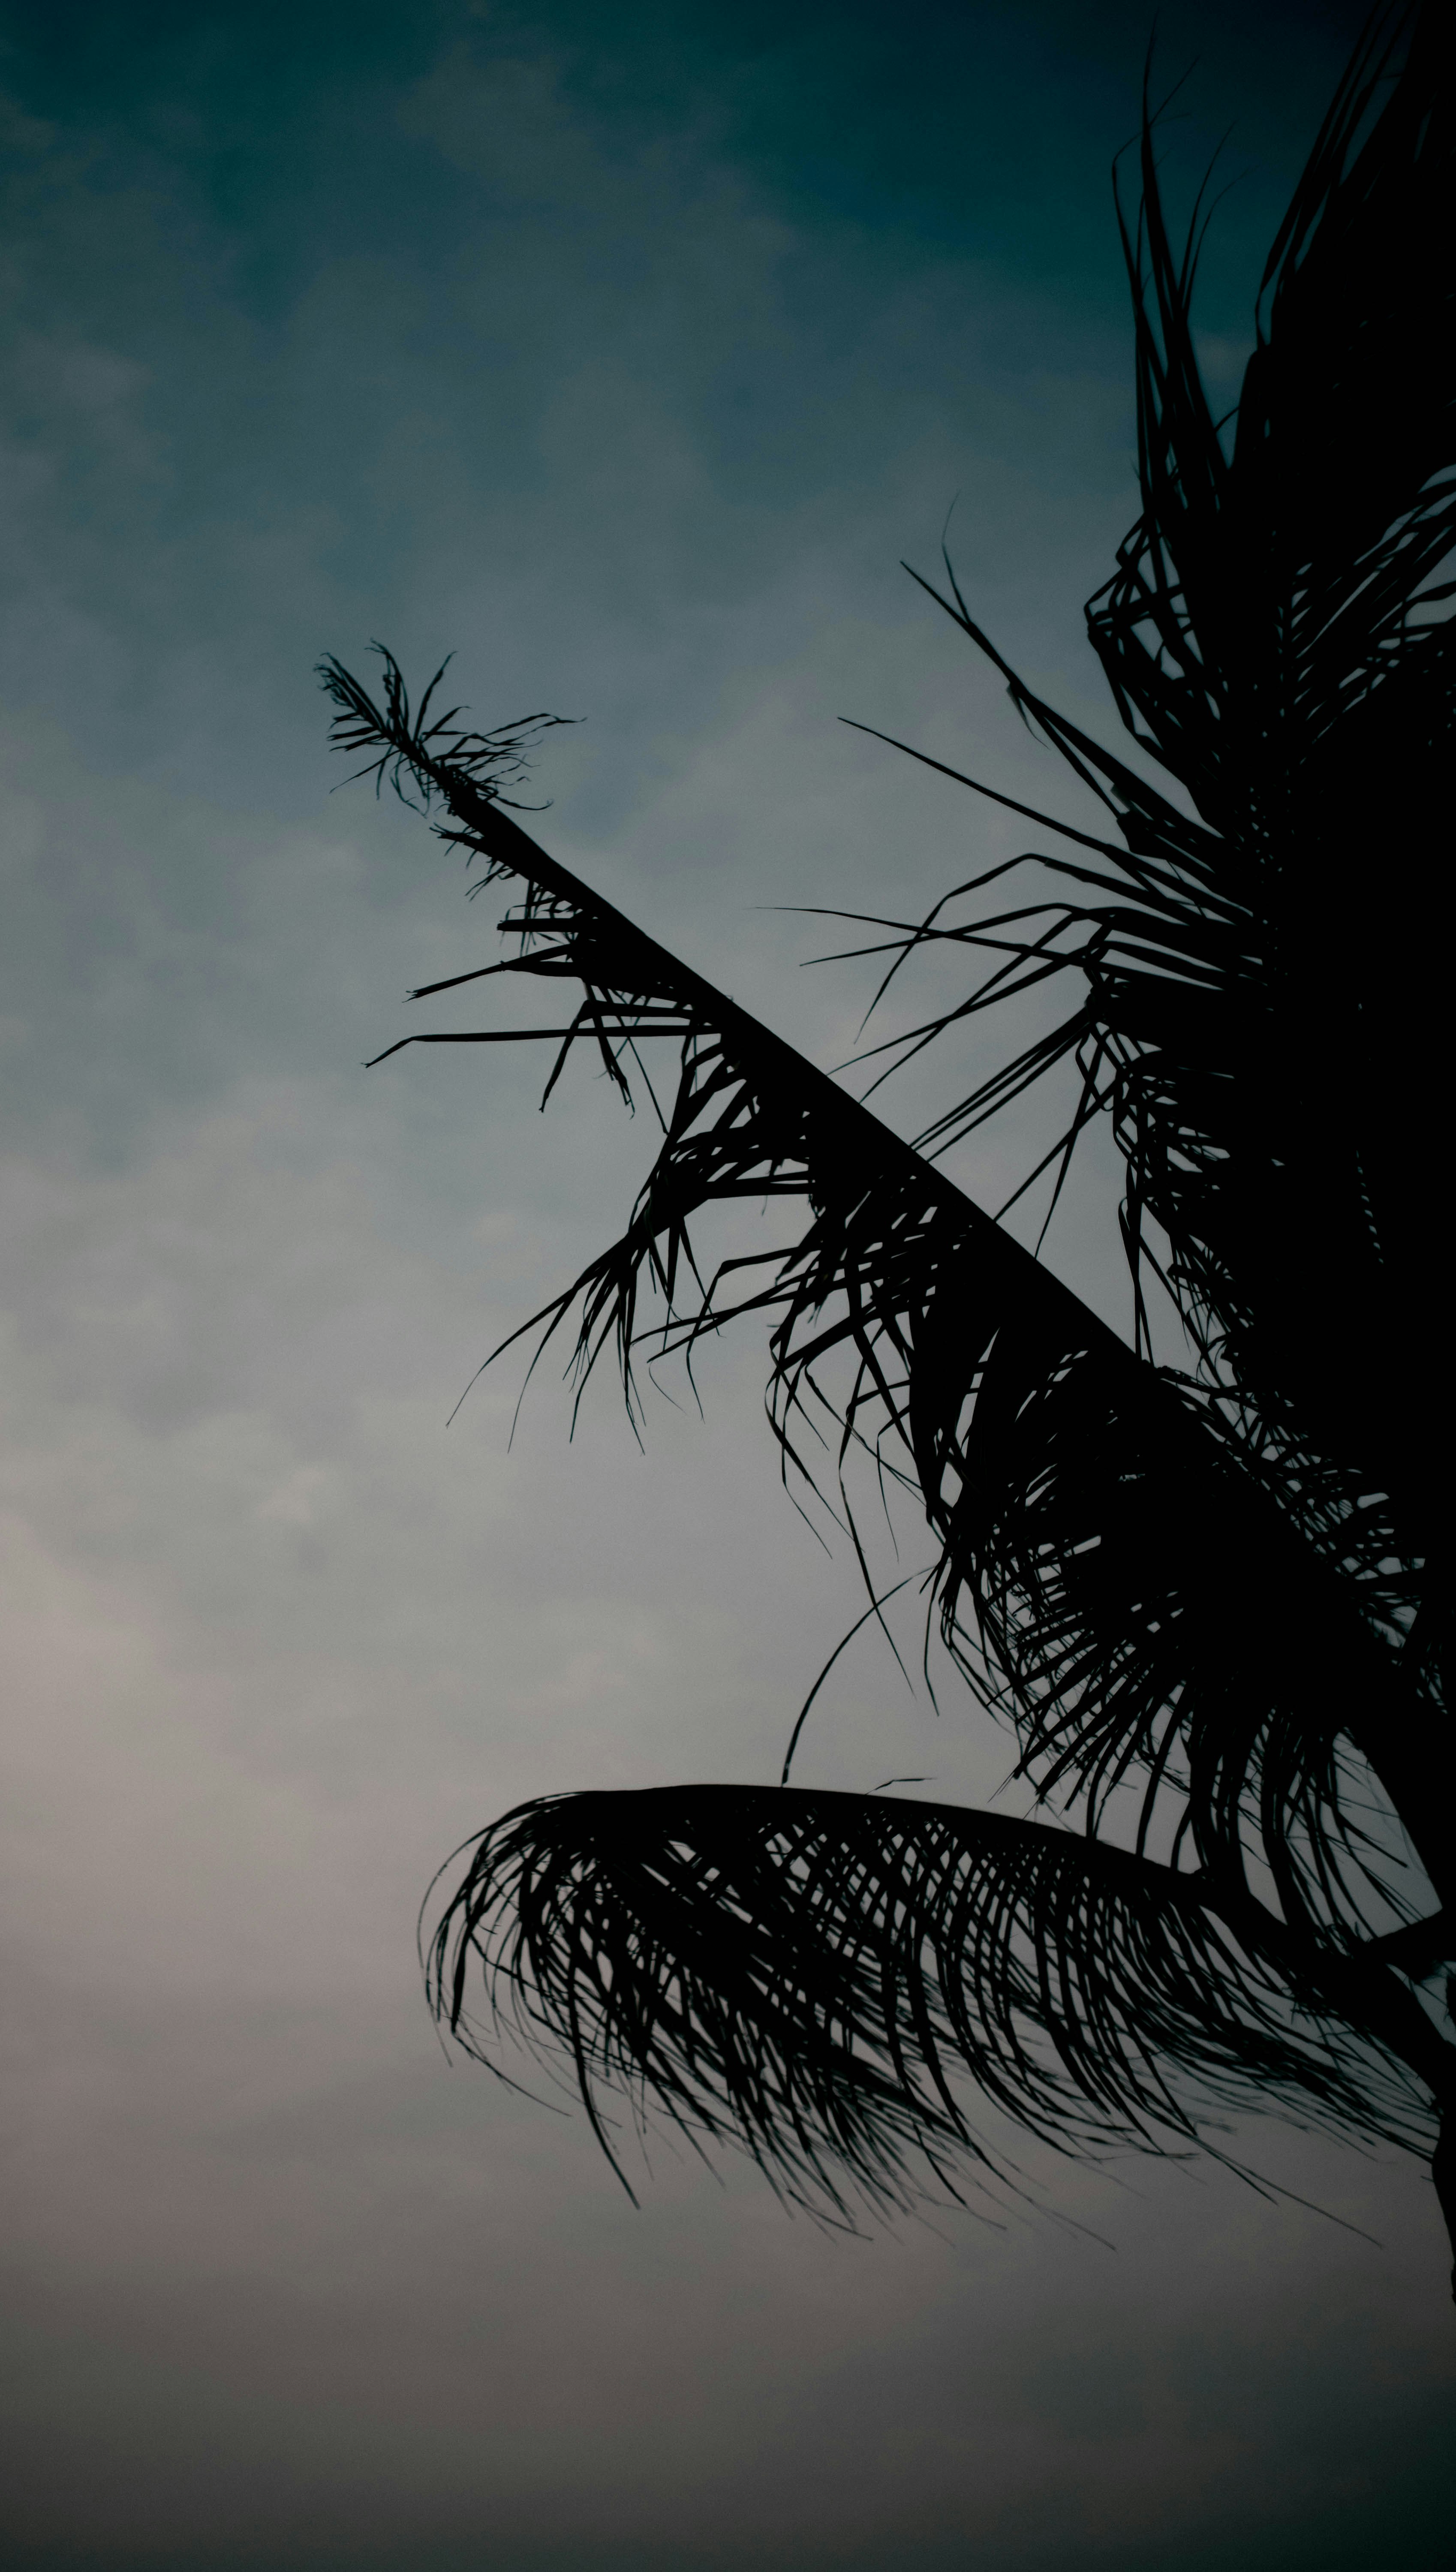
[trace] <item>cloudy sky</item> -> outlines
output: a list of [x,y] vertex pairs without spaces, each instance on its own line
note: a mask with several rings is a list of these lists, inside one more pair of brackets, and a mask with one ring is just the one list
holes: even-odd
[[[648,1143],[582,1070],[538,1117],[539,1063],[507,1050],[407,1053],[365,1074],[412,985],[490,959],[458,869],[406,813],[335,787],[312,662],[385,637],[415,672],[454,650],[460,690],[487,723],[540,706],[584,719],[542,758],[546,844],[827,1064],[848,1052],[868,992],[863,965],[800,970],[824,938],[778,905],[915,906],[1016,845],[988,809],[835,722],[857,715],[1070,813],[1066,789],[899,563],[933,565],[946,511],[976,610],[1031,678],[1088,723],[1109,724],[1079,619],[1132,513],[1128,332],[1107,169],[1134,122],[1148,0],[528,5],[37,5],[6,10],[0,788],[5,891],[3,1332],[6,2560],[39,2572],[370,2571],[1021,2572],[1435,2565],[1455,2346],[1431,2191],[1417,2167],[1254,2126],[1236,2144],[1276,2185],[1264,2198],[1206,2165],[1040,2174],[1068,2222],[974,2206],[852,2242],[789,2219],[753,2175],[655,2153],[634,2212],[582,2126],[446,2060],[419,1997],[414,1914],[439,1859],[507,1804],[559,1787],[773,1776],[803,1691],[857,1609],[853,1564],[818,1547],[777,1487],[752,1336],[707,1366],[704,1414],[654,1403],[641,1456],[605,1383],[571,1443],[555,1376],[537,1378],[509,1453],[513,1361],[449,1413],[483,1355],[597,1247],[629,1198]],[[1167,142],[1175,197],[1231,127],[1202,309],[1209,383],[1235,390],[1259,262],[1361,12],[1357,5],[1168,5],[1159,70],[1191,74]],[[990,1792],[1008,1756],[953,1696],[940,1720],[864,1642],[819,1702],[798,1773],[835,1786],[924,1771],[947,1797]],[[1048,1255],[1118,1316],[1109,1171],[1093,1155]],[[1030,1138],[1009,1129],[962,1173],[994,1205]]]

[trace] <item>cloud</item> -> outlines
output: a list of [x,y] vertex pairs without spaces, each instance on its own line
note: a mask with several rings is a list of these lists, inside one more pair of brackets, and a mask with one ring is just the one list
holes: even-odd
[[[472,993],[406,1019],[403,991],[493,955],[493,917],[411,817],[333,786],[312,659],[382,633],[422,672],[453,645],[462,696],[492,721],[542,703],[588,719],[541,766],[548,843],[826,1063],[853,1050],[870,968],[798,968],[841,933],[771,906],[918,909],[1025,833],[834,722],[866,717],[1061,813],[1066,789],[897,562],[931,565],[950,499],[958,557],[995,632],[1075,714],[1102,723],[1079,616],[1129,511],[1124,321],[1105,209],[1101,127],[1032,221],[1017,190],[1091,113],[1073,81],[1038,140],[1002,19],[976,21],[979,78],[935,114],[972,120],[961,156],[926,146],[899,55],[873,95],[777,24],[615,55],[580,13],[330,23],[227,11],[148,14],[113,58],[110,13],[44,78],[43,30],[10,57],[21,141],[5,424],[13,583],[1,613],[3,853],[5,1705],[11,2558],[26,2565],[592,2565],[1032,2568],[1075,2560],[1338,2564],[1375,2543],[1422,2563],[1448,2358],[1430,2199],[1421,2176],[1260,2133],[1250,2155],[1390,2245],[1385,2251],[1216,2176],[1048,2174],[1071,2215],[1119,2242],[965,2213],[870,2247],[791,2225],[748,2173],[724,2185],[657,2145],[639,2217],[572,2121],[443,2062],[418,1995],[413,1921],[432,1870],[465,1833],[527,1794],[689,1776],[773,1776],[803,1692],[860,1607],[852,1564],[822,1555],[776,1486],[752,1338],[708,1358],[704,1408],[654,1403],[643,1458],[603,1383],[569,1443],[567,1398],[543,1366],[509,1447],[516,1357],[451,1410],[490,1347],[578,1269],[628,1205],[651,1143],[581,1071],[539,1118],[540,1061],[442,1050],[361,1066],[407,1025],[469,1023]],[[825,1784],[924,1770],[947,1796],[989,1793],[1009,1754],[959,1703],[939,1721],[868,1634],[817,1705],[800,1764]],[[1112,1172],[1092,1163],[1055,1254],[1120,1310]],[[1035,1138],[1012,1123],[968,1167],[987,1203],[1006,1193]]]

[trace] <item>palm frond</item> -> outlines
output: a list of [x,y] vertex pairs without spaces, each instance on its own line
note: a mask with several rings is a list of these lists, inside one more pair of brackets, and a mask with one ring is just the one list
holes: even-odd
[[1198,2137],[1211,2110],[1274,2098],[1295,2116],[1365,2136],[1417,2140],[1428,2124],[1417,2086],[1371,2025],[1334,2016],[1255,1905],[1233,1927],[1202,1880],[1049,1825],[888,1798],[746,1787],[692,1786],[560,1797],[520,1806],[485,1833],[428,1939],[428,1987],[437,2014],[480,2059],[502,2070],[515,2045],[567,2067],[619,2172],[618,2116],[656,2111],[698,2143],[743,2145],[790,2199],[847,2214],[854,2194],[901,2207],[967,2157],[989,2172],[1004,2167],[968,2114],[967,2084],[1020,2127],[1064,2151],[1163,2150]]
[[[661,1032],[678,1040],[681,1065],[657,1155],[624,1232],[512,1339],[535,1330],[539,1353],[574,1312],[577,1387],[611,1344],[632,1405],[643,1286],[657,1289],[667,1314],[651,1345],[682,1348],[748,1313],[771,1324],[770,1416],[788,1469],[810,1481],[827,1439],[845,1519],[860,1544],[846,1470],[858,1450],[917,1494],[941,1553],[934,1577],[946,1641],[974,1683],[1020,1727],[1024,1768],[1050,1793],[1090,1796],[1093,1812],[1129,1778],[1143,1777],[1149,1805],[1175,1800],[1202,1859],[1243,1875],[1242,1827],[1280,1817],[1284,1900],[1357,1932],[1367,1926],[1343,1824],[1336,1745],[1341,1732],[1392,1732],[1389,1657],[1353,1602],[1294,1549],[1278,1508],[1205,1400],[1142,1361],[924,1156],[540,850],[463,767],[436,757],[389,656],[381,705],[333,662],[324,668],[345,749],[371,749],[448,812],[439,836],[485,860],[484,882],[523,878],[525,897],[501,925],[519,950],[500,969],[580,982],[581,1002],[559,1037],[548,1094],[572,1045],[589,1041],[624,1094],[640,1038]],[[727,1261],[705,1282],[693,1249],[693,1222],[709,1204],[807,1198],[809,1228],[775,1249]],[[1297,1652],[1274,1648],[1273,1598],[1313,1600]],[[515,1040],[513,1030],[444,1038],[456,1042]],[[1232,1731],[1216,1714],[1231,1701],[1241,1712]],[[1404,1910],[1386,1869],[1381,1899]]]

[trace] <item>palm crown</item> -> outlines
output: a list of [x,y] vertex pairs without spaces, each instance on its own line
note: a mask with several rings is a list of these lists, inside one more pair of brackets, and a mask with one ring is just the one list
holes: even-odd
[[[763,1786],[685,1787],[552,1798],[524,1805],[485,1832],[428,1948],[429,1989],[461,2040],[492,2060],[503,2029],[565,2050],[606,2148],[603,2091],[655,2108],[697,2137],[742,2143],[789,2195],[843,2210],[854,2190],[900,2202],[984,2147],[968,2115],[968,2084],[1053,2143],[1092,2149],[1193,2135],[1204,2103],[1270,2100],[1341,2129],[1431,2149],[1456,2084],[1456,2053],[1417,1991],[1456,1948],[1446,1910],[1410,1890],[1407,1843],[1442,1907],[1451,1899],[1449,1753],[1440,1691],[1445,1623],[1432,1294],[1440,948],[1425,924],[1436,782],[1451,725],[1452,339],[1446,275],[1421,260],[1451,221],[1450,33],[1427,10],[1381,14],[1338,89],[1267,264],[1235,415],[1216,420],[1200,383],[1190,326],[1197,223],[1179,252],[1164,222],[1145,113],[1139,210],[1123,235],[1134,304],[1140,515],[1087,611],[1120,717],[1148,761],[1135,771],[1025,689],[979,629],[948,562],[942,607],[999,669],[1031,728],[1063,754],[1092,798],[1094,828],[1070,830],[1024,896],[1012,868],[948,894],[926,921],[871,924],[890,977],[928,948],[962,947],[981,977],[959,1004],[913,1031],[898,1058],[1040,981],[1066,984],[1069,1012],[914,1144],[658,946],[529,838],[507,793],[544,718],[485,734],[437,706],[438,678],[415,707],[388,653],[378,696],[331,659],[337,744],[437,811],[436,830],[482,862],[486,881],[514,881],[509,954],[458,982],[508,970],[579,995],[558,1037],[548,1092],[573,1047],[586,1044],[629,1097],[649,1038],[677,1048],[655,1163],[618,1239],[537,1320],[543,1343],[572,1328],[578,1377],[610,1343],[634,1404],[644,1289],[662,1299],[659,1348],[762,1313],[770,1329],[769,1410],[789,1471],[830,1421],[841,1483],[858,1455],[916,1495],[937,1549],[929,1581],[943,1638],[981,1702],[1011,1720],[1019,1769],[1053,1819]],[[1081,1078],[1061,1165],[1105,1114],[1126,1168],[1123,1231],[1134,1282],[1130,1345],[961,1192],[940,1156],[1022,1089],[1074,1062]],[[774,1252],[733,1258],[703,1282],[692,1241],[702,1211],[737,1198],[794,1200],[798,1232]],[[1143,1282],[1156,1276],[1184,1326],[1184,1362],[1158,1364]],[[1434,2171],[1450,2218],[1453,2182],[1438,2143]],[[1159,766],[1183,792],[1176,804],[1146,780]],[[404,1041],[501,1041],[501,1030]]]

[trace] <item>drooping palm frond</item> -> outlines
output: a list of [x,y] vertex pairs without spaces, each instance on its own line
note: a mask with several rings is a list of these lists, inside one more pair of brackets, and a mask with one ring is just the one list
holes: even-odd
[[555,1798],[518,1807],[485,1833],[429,1941],[430,1996],[454,2033],[490,2064],[511,2037],[548,2062],[562,2054],[620,2171],[607,2095],[665,2115],[699,2143],[739,2141],[792,2199],[848,2213],[848,2191],[903,2205],[953,2158],[1005,2169],[967,2114],[966,2083],[1019,2126],[1062,2150],[1164,2149],[1199,2132],[1186,2083],[1208,2109],[1272,2097],[1298,2117],[1410,2143],[1430,2129],[1418,2082],[1381,2044],[1377,2025],[1312,2019],[1292,1945],[1256,1904],[1221,1913],[1206,1881],[1054,1827],[950,1807],[796,1789],[694,1786]]

